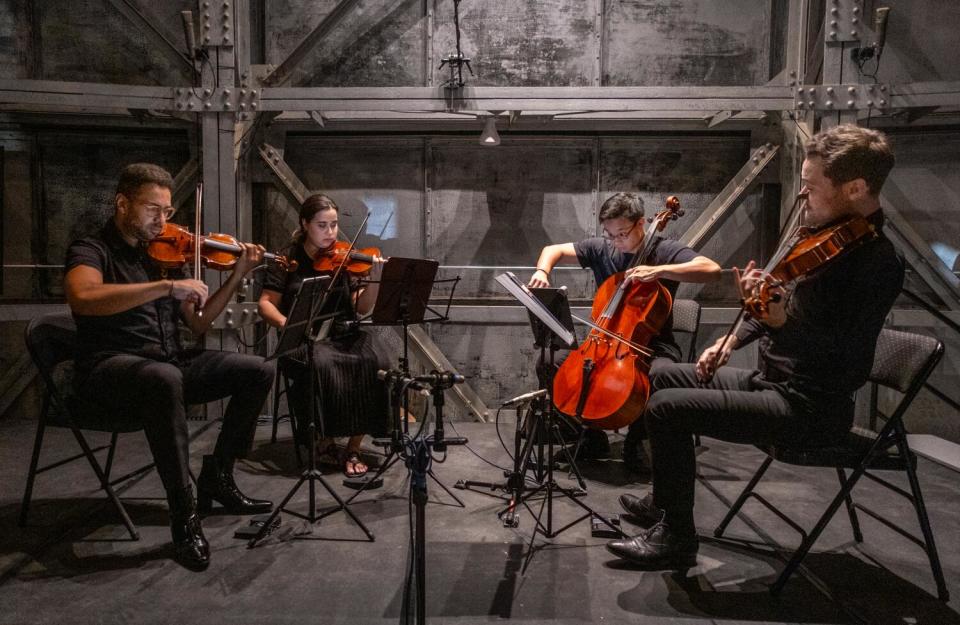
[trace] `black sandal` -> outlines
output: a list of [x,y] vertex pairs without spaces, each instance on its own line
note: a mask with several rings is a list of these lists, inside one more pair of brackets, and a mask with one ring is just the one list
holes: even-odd
[[349,468],[351,464],[355,467],[359,464],[367,465],[363,461],[359,452],[355,451],[348,451],[345,456],[343,466],[344,475],[349,478],[356,478],[364,476],[368,472],[369,468],[366,468],[361,471],[355,470],[351,472]]

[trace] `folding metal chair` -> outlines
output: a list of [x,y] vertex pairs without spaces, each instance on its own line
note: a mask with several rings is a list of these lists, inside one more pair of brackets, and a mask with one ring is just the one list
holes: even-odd
[[[44,383],[45,391],[19,518],[20,526],[26,526],[36,475],[82,458],[87,459],[107,496],[117,510],[132,539],[137,540],[139,535],[119,497],[113,487],[152,468],[152,463],[118,478],[110,479],[119,433],[139,431],[141,427],[107,427],[91,422],[107,422],[105,419],[84,420],[79,413],[72,386],[73,363],[76,345],[76,326],[70,313],[52,313],[36,318],[29,323],[25,333],[26,345]],[[38,467],[45,430],[48,426],[70,428],[80,447],[81,453]],[[81,430],[111,432],[110,444],[91,448]],[[102,468],[93,453],[108,448],[106,465]]]
[[[948,602],[949,596],[916,472],[917,457],[909,448],[903,417],[913,400],[943,355],[944,345],[934,337],[886,329],[879,337],[869,382],[899,391],[903,396],[878,432],[854,427],[840,445],[825,447],[759,446],[768,456],[715,530],[714,535],[719,538],[749,497],[755,498],[801,534],[803,541],[770,589],[771,594],[778,594],[842,504],[846,505],[855,540],[860,543],[863,539],[856,510],[861,510],[922,547],[927,554],[940,599]],[[754,492],[756,485],[774,460],[800,466],[834,468],[841,484],[840,490],[808,534],[782,511],[762,496]],[[864,475],[909,500],[915,509],[923,537],[919,538],[893,523],[881,514],[853,501],[851,492],[858,481]],[[905,490],[875,475],[869,471],[900,471],[906,473],[910,490]],[[853,470],[847,477],[846,469]]]

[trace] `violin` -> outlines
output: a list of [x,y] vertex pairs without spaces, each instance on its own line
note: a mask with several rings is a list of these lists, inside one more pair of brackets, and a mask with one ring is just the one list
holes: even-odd
[[380,257],[380,250],[374,247],[366,248],[359,250],[353,249],[350,243],[343,241],[337,241],[325,250],[320,251],[314,259],[313,267],[315,271],[323,273],[334,273],[342,265],[342,271],[354,277],[363,277],[370,273],[376,257]]
[[787,283],[815,272],[836,258],[865,242],[877,237],[874,226],[861,216],[851,216],[837,223],[818,230],[799,228],[795,241],[788,249],[786,253],[768,272],[767,278],[757,283],[744,300],[743,304],[745,311],[755,318],[761,320],[768,317],[769,303],[779,301],[779,294],[777,288]]
[[[204,266],[221,271],[231,269],[245,250],[235,238],[229,235],[216,233],[195,237],[187,228],[168,222],[160,234],[149,242],[146,253],[163,269],[178,268],[189,262],[201,261]],[[289,272],[296,270],[297,262],[278,254],[264,253],[264,260],[274,262]],[[199,258],[196,257],[196,248],[199,247]]]
[[[650,282],[625,282],[625,272],[619,272],[609,277],[600,287],[595,295],[592,311],[593,322],[588,322],[592,330],[577,350],[572,351],[556,373],[553,385],[554,404],[560,412],[578,419],[589,428],[616,429],[627,426],[639,417],[649,397],[649,359],[654,352],[645,345],[658,334],[669,318],[672,310],[672,297],[668,289],[657,280]],[[645,236],[643,247],[636,255],[631,267],[644,264],[655,245],[654,235],[665,228],[667,223],[683,215],[679,200],[671,195],[666,201],[664,209],[656,214]]]

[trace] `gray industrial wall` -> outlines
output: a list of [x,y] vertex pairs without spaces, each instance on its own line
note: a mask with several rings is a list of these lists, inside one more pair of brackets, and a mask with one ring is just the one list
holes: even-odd
[[[330,193],[350,215],[341,222],[350,235],[367,209],[373,214],[359,243],[381,246],[386,255],[431,257],[440,261],[445,276],[461,275],[457,302],[464,305],[458,322],[429,328],[433,339],[489,405],[533,387],[531,340],[522,316],[498,306],[507,300],[492,278],[504,268],[531,267],[542,245],[597,234],[596,214],[602,199],[619,190],[638,191],[652,211],[670,194],[680,195],[687,213],[667,234],[678,237],[748,158],[749,132],[626,132],[585,131],[560,135],[548,122],[542,127],[503,132],[503,144],[494,150],[476,145],[477,132],[328,133],[319,128],[287,135],[284,158],[308,187]],[[465,0],[461,5],[464,50],[473,60],[472,85],[521,86],[662,85],[763,85],[784,66],[785,0],[680,0],[641,3],[623,0]],[[176,172],[193,154],[194,133],[184,121],[0,113],[3,188],[2,304],[53,302],[62,297],[58,267],[70,239],[108,218],[116,173],[124,163],[150,159]],[[184,66],[130,23],[109,0],[0,0],[0,77],[168,85],[189,84]],[[342,21],[293,76],[292,86],[436,86],[448,77],[437,59],[454,50],[453,3],[447,0],[366,0]],[[960,130],[907,127],[891,128],[899,162],[887,189],[913,227],[957,270],[960,175]],[[879,78],[884,81],[959,80],[954,37],[960,22],[960,6],[952,0],[895,1]],[[279,64],[336,4],[336,0],[251,0],[252,62]],[[778,185],[761,185],[702,250],[726,267],[764,256],[774,236],[779,208]],[[256,237],[272,247],[281,246],[295,225],[295,208],[268,184],[257,182]],[[182,40],[178,11],[195,7],[193,0],[133,3],[170,42]],[[924,396],[914,417],[920,427],[960,441],[960,427],[937,399]],[[936,377],[940,387],[956,388],[960,340],[935,324],[923,330],[941,333],[949,348]],[[730,285],[684,286],[680,296],[698,298],[704,306],[729,307],[734,300]],[[0,372],[20,358],[22,322],[2,322]],[[589,300],[594,287],[589,273],[573,269],[556,273],[576,299]],[[717,324],[701,331],[701,345],[724,330]],[[934,300],[934,294],[912,275],[909,284]]]

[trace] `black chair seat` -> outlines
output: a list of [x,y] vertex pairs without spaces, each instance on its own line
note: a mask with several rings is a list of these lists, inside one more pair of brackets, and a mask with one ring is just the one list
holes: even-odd
[[[861,433],[853,430],[847,434],[846,439],[842,444],[833,446],[801,447],[773,446],[757,446],[768,455],[778,461],[793,465],[815,467],[835,467],[855,470],[861,463],[865,455],[876,439],[875,433]],[[867,465],[867,469],[881,471],[906,471],[905,459],[897,453],[888,452],[875,455]],[[917,462],[916,455],[910,454],[911,468],[915,469]]]

